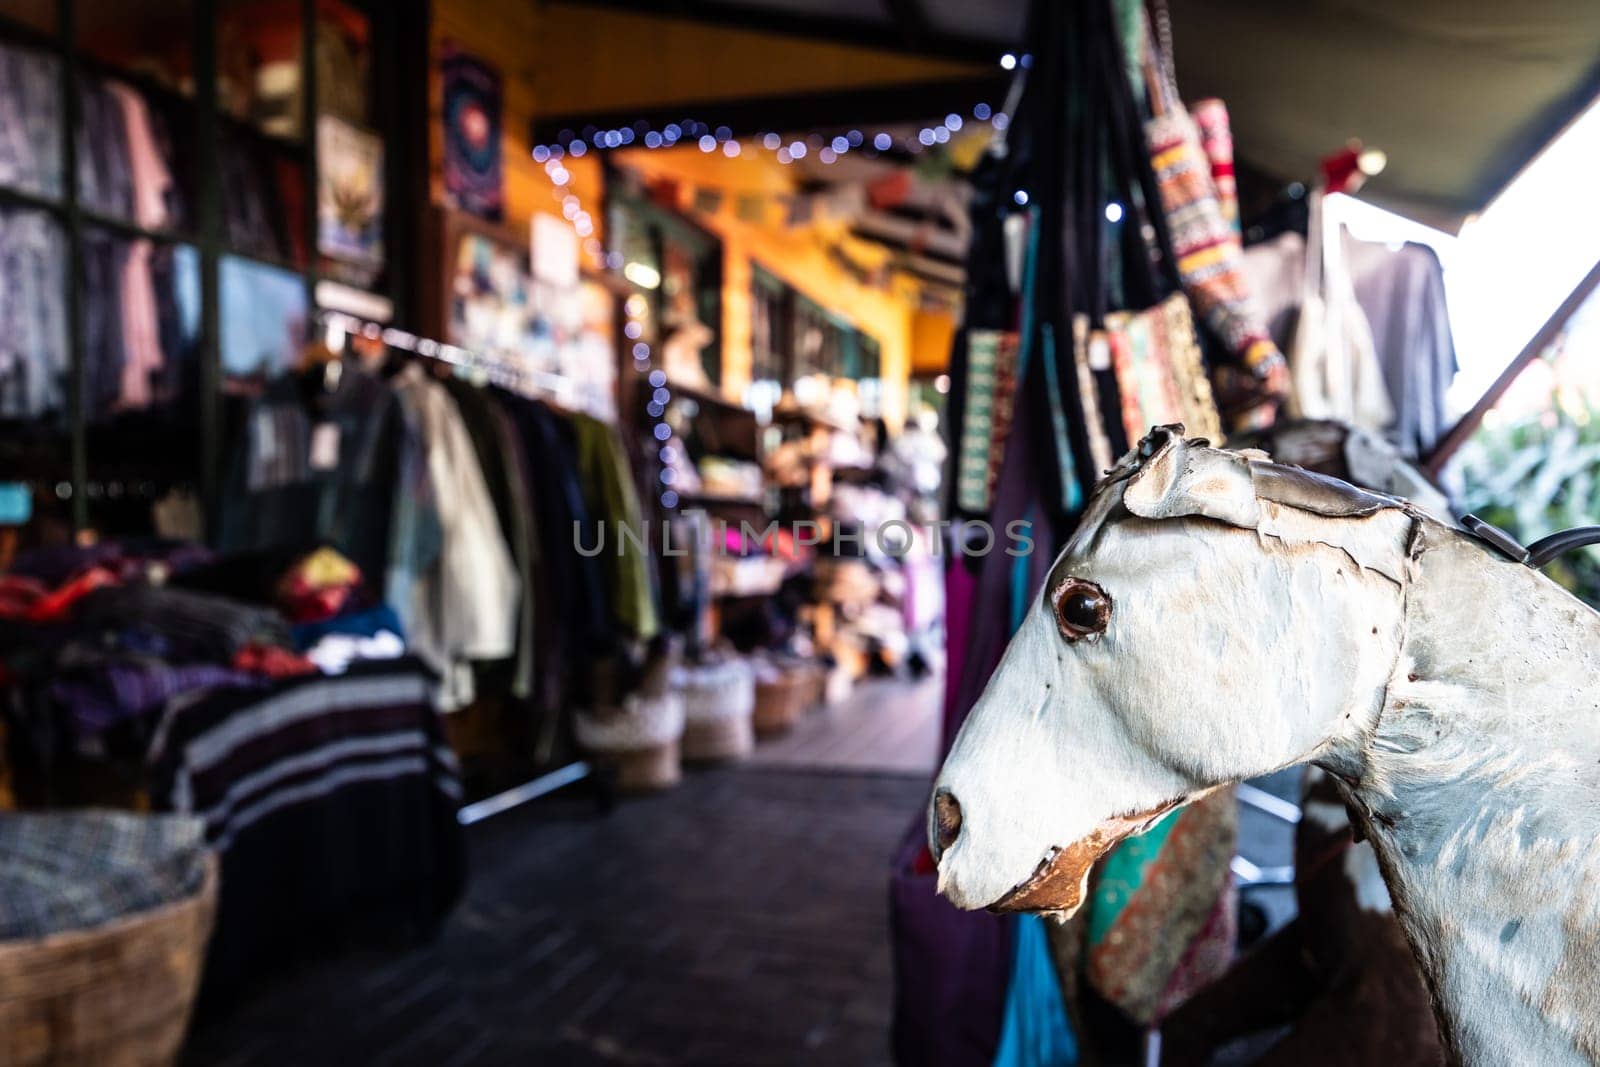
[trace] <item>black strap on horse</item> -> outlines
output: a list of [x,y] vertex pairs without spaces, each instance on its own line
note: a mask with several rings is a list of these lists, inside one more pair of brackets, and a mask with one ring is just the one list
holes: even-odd
[[1509,533],[1473,515],[1466,515],[1459,521],[1464,530],[1514,561],[1525,564],[1535,569],[1541,569],[1564,554],[1586,546],[1600,544],[1600,525],[1581,526],[1549,535],[1525,546]]

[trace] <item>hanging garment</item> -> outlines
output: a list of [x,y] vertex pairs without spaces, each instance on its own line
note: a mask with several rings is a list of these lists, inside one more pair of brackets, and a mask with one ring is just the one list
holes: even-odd
[[986,513],[1010,421],[1012,396],[1015,385],[1015,363],[1018,340],[1015,331],[972,330],[968,332],[963,415],[954,474],[957,507],[973,513]]
[[416,574],[402,621],[414,652],[442,674],[441,706],[452,710],[472,701],[474,687],[470,661],[504,659],[515,652],[520,585],[514,562],[504,540],[488,488],[457,405],[443,386],[428,377],[418,363],[409,364],[393,379],[396,392],[419,431],[432,498],[440,526],[439,548],[432,565]]
[[535,582],[539,600],[535,610],[558,623],[535,628],[537,661],[549,669],[536,671],[538,687],[561,695],[559,703],[572,695],[574,684],[582,680],[580,666],[614,648],[615,636],[607,605],[605,581],[598,558],[578,553],[573,530],[595,530],[578,472],[575,436],[571,424],[547,404],[498,389],[490,392],[516,426],[524,455],[530,458],[526,471],[538,544],[538,566]]
[[227,552],[281,548],[307,550],[325,542],[347,556],[399,611],[410,596],[412,577],[430,566],[439,548],[439,520],[431,496],[420,437],[390,386],[347,359],[331,392],[319,381],[288,374],[274,379],[245,408],[242,445],[235,453],[221,507],[220,547]]
[[61,152],[62,131],[59,65],[55,58],[29,48],[0,44],[0,185],[57,200],[62,193]]
[[131,218],[139,226],[152,230],[162,229],[169,223],[169,202],[173,184],[172,175],[157,143],[150,113],[143,96],[128,86],[118,82],[110,82],[107,87],[120,112],[128,153],[127,163],[130,183]]
[[1070,1067],[1078,1062],[1078,1047],[1063,1001],[1045,929],[1046,918],[1035,915],[1021,915],[1016,918],[1013,960],[1000,1043],[993,1062],[995,1067]]
[[1305,288],[1306,246],[1305,237],[1291,228],[1244,249],[1242,267],[1258,300],[1270,335],[1281,350],[1288,351],[1292,344],[1295,326]]
[[102,420],[116,408],[123,389],[125,317],[122,308],[125,287],[123,283],[128,244],[101,229],[91,228],[84,232],[82,240],[83,272],[83,360],[82,397],[85,410],[92,421]]
[[79,123],[76,133],[77,151],[77,179],[80,203],[86,208],[105,216],[120,219],[133,219],[133,179],[124,114],[112,89],[113,83],[95,77],[81,76],[78,81]]
[[1290,408],[1295,417],[1341,421],[1382,433],[1393,420],[1394,414],[1383,380],[1370,329],[1344,265],[1342,242],[1336,229],[1329,231],[1321,190],[1311,193],[1304,290],[1290,354],[1292,388]]
[[1396,418],[1388,434],[1404,455],[1416,458],[1429,454],[1452,423],[1445,398],[1458,368],[1446,299],[1443,270],[1435,251],[1424,245],[1409,242],[1398,248],[1353,239],[1346,232],[1343,243],[1347,268],[1359,305],[1366,316]]
[[165,359],[162,349],[160,316],[152,273],[153,248],[149,240],[139,239],[124,246],[120,264],[122,360],[116,408],[123,411],[147,408],[151,405],[153,380],[161,372]]
[[522,593],[518,599],[517,650],[510,687],[511,696],[522,700],[532,695],[535,666],[535,635],[537,590],[534,583],[538,556],[538,545],[525,456],[515,426],[484,389],[454,376],[445,380],[444,385],[459,408],[490,493],[502,535],[513,556]]
[[[607,527],[607,551],[601,552],[611,613],[619,629],[636,640],[650,640],[661,629],[648,550],[638,546],[649,542],[640,504],[621,441],[614,427],[590,416],[574,413],[570,418],[574,433],[579,474],[591,514]],[[632,531],[640,540],[634,543],[623,536],[624,528]]]
[[68,360],[64,297],[66,269],[65,245],[57,223],[42,211],[0,211],[0,418],[35,419],[53,412],[64,414]]

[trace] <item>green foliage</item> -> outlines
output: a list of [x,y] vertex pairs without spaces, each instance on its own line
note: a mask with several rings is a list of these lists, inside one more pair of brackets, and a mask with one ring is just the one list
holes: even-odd
[[[1494,429],[1481,429],[1463,449],[1458,468],[1463,481],[1463,499],[1468,511],[1511,532],[1524,543],[1573,526],[1600,524],[1600,409],[1573,414],[1556,405],[1543,414]],[[1600,545],[1570,553],[1547,568],[1548,575],[1591,604],[1600,604]]]

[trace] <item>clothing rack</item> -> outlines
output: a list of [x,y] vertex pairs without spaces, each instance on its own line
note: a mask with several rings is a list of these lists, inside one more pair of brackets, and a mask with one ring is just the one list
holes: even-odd
[[[394,327],[336,311],[325,311],[320,314],[328,347],[336,352],[343,350],[346,337],[356,335],[379,341],[389,347],[448,364],[466,373],[519,393],[551,400],[570,410],[580,410],[584,407],[571,380],[564,375],[536,368],[513,365],[500,358],[422,336]],[[607,421],[614,421],[610,412],[601,416]]]
[[[569,408],[577,408],[572,382],[560,374],[527,367],[513,366],[498,358],[337,311],[325,311],[319,314],[328,347],[335,352],[344,350],[346,338],[355,334],[426,359],[440,361],[516,392],[551,399]],[[529,780],[457,809],[458,824],[469,826],[596,775],[594,766],[586,760],[576,760],[550,769]],[[603,788],[599,795],[602,808],[608,805],[608,795]]]

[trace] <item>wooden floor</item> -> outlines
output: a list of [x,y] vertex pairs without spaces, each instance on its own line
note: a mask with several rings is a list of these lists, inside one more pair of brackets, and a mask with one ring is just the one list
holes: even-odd
[[848,698],[836,706],[813,709],[785,735],[761,741],[752,762],[765,766],[828,769],[911,775],[931,779],[937,764],[943,679],[936,675],[914,683],[885,679],[868,679],[858,684]]

